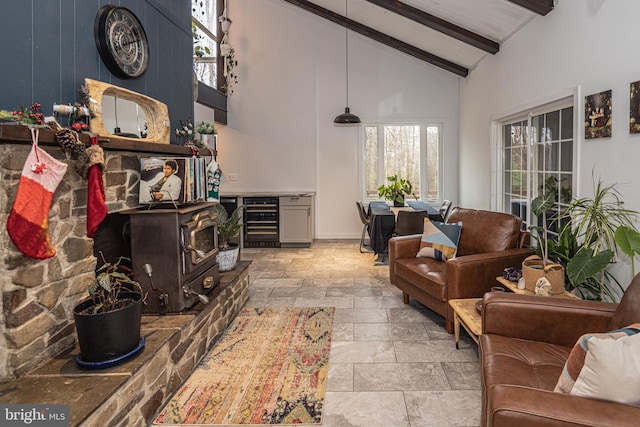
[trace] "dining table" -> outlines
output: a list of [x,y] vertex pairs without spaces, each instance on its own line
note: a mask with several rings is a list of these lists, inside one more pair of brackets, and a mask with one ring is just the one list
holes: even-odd
[[369,230],[370,240],[370,246],[375,254],[377,262],[381,262],[387,252],[388,245],[388,241],[393,235],[395,227],[397,212],[404,209],[409,210],[427,211],[428,218],[433,221],[442,221],[442,217],[438,210],[423,201],[415,200],[406,201],[406,206],[402,207],[393,207],[385,201],[370,201],[368,207],[368,214],[371,218],[371,222]]

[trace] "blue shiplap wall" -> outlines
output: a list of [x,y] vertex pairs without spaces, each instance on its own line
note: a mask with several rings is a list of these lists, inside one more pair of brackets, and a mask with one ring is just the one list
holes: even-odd
[[[193,117],[191,10],[191,0],[2,0],[0,7],[0,109],[11,110],[21,105],[28,106],[37,101],[43,105],[42,112],[51,116],[53,103],[67,104],[80,101],[79,89],[86,77],[109,83],[144,94],[167,104],[173,130],[178,126],[178,120]],[[94,22],[98,9],[108,4],[126,7],[133,11],[144,26],[150,45],[150,62],[147,72],[139,78],[123,80],[111,74],[102,61],[96,47],[93,32]]]

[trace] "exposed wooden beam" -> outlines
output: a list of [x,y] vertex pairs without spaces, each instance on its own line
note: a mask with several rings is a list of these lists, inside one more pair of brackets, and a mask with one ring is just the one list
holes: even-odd
[[430,53],[369,27],[368,27],[325,8],[319,6],[306,0],[282,0],[299,7],[321,17],[381,43],[396,49],[423,61],[463,77],[468,76],[468,69],[464,67]]
[[554,9],[554,0],[508,0],[540,15],[545,16]]
[[385,9],[433,29],[465,43],[492,54],[496,54],[499,50],[499,43],[473,32],[458,26],[450,22],[430,14],[400,1],[390,0],[367,0],[367,1]]

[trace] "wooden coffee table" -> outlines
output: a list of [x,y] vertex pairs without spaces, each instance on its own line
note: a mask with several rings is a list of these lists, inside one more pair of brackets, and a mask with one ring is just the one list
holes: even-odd
[[[511,282],[503,277],[500,276],[495,278],[500,284],[504,286],[510,291],[514,293],[526,295],[535,295],[535,292],[527,289],[519,289],[516,282]],[[550,297],[559,298],[577,299],[581,299],[580,297],[569,292],[565,290],[562,294],[551,295]]]
[[466,299],[452,299],[448,301],[454,312],[454,335],[457,350],[459,346],[460,325],[464,328],[475,342],[478,343],[478,338],[482,332],[481,316],[476,309],[475,305],[477,302],[482,300],[482,298],[470,298]]

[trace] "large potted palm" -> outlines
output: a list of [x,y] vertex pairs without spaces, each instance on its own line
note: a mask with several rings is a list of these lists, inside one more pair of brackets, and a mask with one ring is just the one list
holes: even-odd
[[216,257],[219,267],[220,272],[229,271],[236,267],[239,254],[239,244],[230,242],[230,239],[238,235],[243,225],[241,221],[244,205],[239,206],[229,215],[224,207],[220,204],[216,204],[214,209],[217,215],[218,241],[218,246],[219,252]]
[[[633,258],[640,250],[640,235],[634,224],[638,216],[638,212],[625,208],[621,195],[616,189],[614,184],[606,185],[600,180],[594,183],[594,197],[573,198],[568,205],[552,222],[557,230],[557,235],[551,236],[546,235],[543,228],[537,227],[538,231],[537,236],[545,236],[538,239],[538,252],[543,258],[565,266],[565,289],[579,293],[585,299],[617,301],[616,294],[622,294],[624,290],[618,281],[607,269],[615,257],[619,249],[630,257],[633,271]],[[549,209],[555,202],[548,199],[539,201],[539,205],[532,203],[533,214],[539,214]]]
[[121,257],[112,263],[103,260],[104,264],[96,271],[96,277],[88,287],[89,298],[77,304],[73,311],[80,349],[80,353],[75,360],[82,366],[93,368],[99,368],[112,366],[125,360],[139,351],[144,345],[144,340],[140,335],[140,328],[143,299],[143,292],[139,282],[133,279],[134,273],[126,264],[127,258]]

